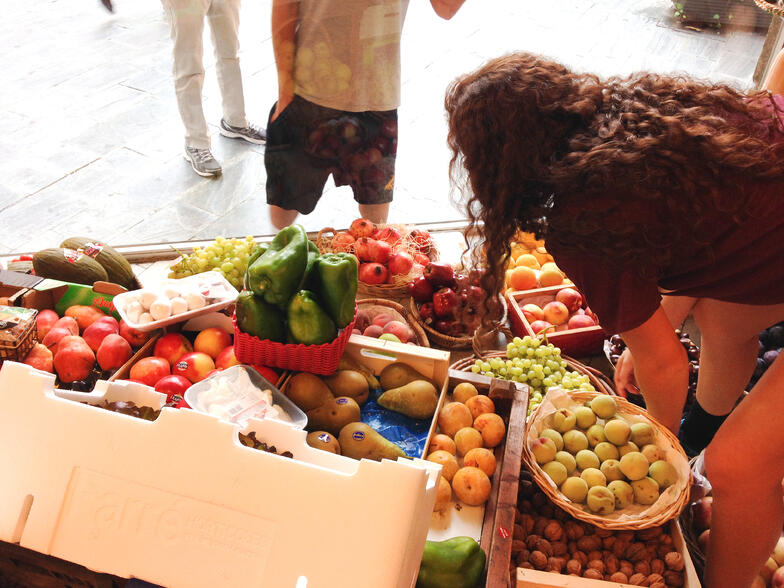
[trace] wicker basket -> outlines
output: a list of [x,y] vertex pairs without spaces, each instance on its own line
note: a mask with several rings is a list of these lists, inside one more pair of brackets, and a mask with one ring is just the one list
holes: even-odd
[[[408,296],[407,287],[410,281],[421,275],[421,267],[415,265],[416,269],[408,274],[394,275],[392,283],[378,284],[373,285],[359,281],[357,293],[358,298],[380,298],[399,301],[403,300]],[[321,229],[316,238],[316,245],[321,254],[336,252],[332,247],[332,240],[337,230],[331,227]],[[413,249],[413,243],[407,237],[411,230],[410,226],[395,224],[388,224],[384,225],[377,225],[378,228],[395,228],[403,235],[403,242],[408,244],[409,249]],[[428,255],[431,261],[437,261],[440,256],[434,244]],[[348,251],[353,253],[353,249]]]
[[408,305],[409,313],[421,328],[425,331],[430,342],[435,346],[452,350],[473,349],[477,352],[478,340],[493,333],[501,331],[511,338],[511,331],[506,327],[507,315],[507,304],[503,296],[499,298],[502,309],[502,315],[490,333],[484,332],[479,329],[473,334],[460,337],[451,336],[438,331],[428,325],[421,319],[417,305],[413,298],[409,298]]
[[784,18],[784,6],[779,2],[770,2],[766,0],[754,0],[756,5],[763,10],[773,15],[780,18]]
[[[371,320],[374,316],[383,312],[393,311],[393,315],[397,320],[401,320],[411,328],[414,334],[416,344],[423,347],[430,347],[427,336],[424,330],[410,315],[407,309],[402,305],[390,300],[379,298],[367,298],[365,299],[357,300],[358,309],[369,311]],[[373,307],[379,308],[379,312],[374,313]]]
[[691,475],[688,460],[676,437],[667,429],[642,409],[620,397],[616,397],[617,413],[624,415],[637,422],[647,422],[654,426],[658,433],[656,444],[666,451],[668,461],[673,464],[680,474],[679,480],[663,492],[655,503],[635,513],[625,510],[604,516],[585,511],[581,506],[570,501],[559,491],[537,463],[530,449],[530,443],[548,423],[548,417],[559,408],[583,404],[601,394],[597,392],[577,391],[556,391],[554,396],[552,389],[538,408],[530,415],[527,426],[523,458],[539,487],[554,503],[574,517],[600,528],[611,530],[631,529],[636,530],[659,526],[677,517],[688,503]]

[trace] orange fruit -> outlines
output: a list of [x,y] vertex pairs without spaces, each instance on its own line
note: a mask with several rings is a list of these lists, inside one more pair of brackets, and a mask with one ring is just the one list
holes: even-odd
[[539,282],[542,287],[554,286],[559,285],[563,283],[563,274],[557,269],[550,268],[541,272],[539,278]]
[[518,266],[522,266],[529,267],[533,269],[540,269],[540,263],[534,255],[529,253],[525,253],[516,258],[515,265]]
[[537,276],[535,272],[532,268],[524,266],[518,266],[511,271],[509,283],[511,287],[516,290],[528,290],[536,287],[537,283]]

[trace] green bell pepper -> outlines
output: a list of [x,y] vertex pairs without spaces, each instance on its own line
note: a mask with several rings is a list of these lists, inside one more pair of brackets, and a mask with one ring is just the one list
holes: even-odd
[[250,290],[249,274],[248,269],[255,261],[259,257],[267,250],[269,244],[263,243],[255,245],[249,257],[246,270],[243,277],[243,285],[246,290]]
[[472,537],[460,536],[438,542],[426,541],[416,585],[417,588],[473,588],[478,584],[484,569],[486,558],[478,543]]
[[306,289],[310,289],[314,281],[314,270],[320,256],[320,253],[317,247],[312,241],[308,240],[307,245],[307,257],[306,268],[299,285],[299,290]]
[[297,343],[302,343],[308,345],[316,345],[330,342],[337,337],[337,329],[334,322],[319,304],[316,295],[308,290],[303,290],[294,295],[288,307],[287,315],[290,339]]
[[278,308],[265,302],[262,298],[253,294],[249,291],[243,290],[239,295],[236,301],[236,315],[237,325],[241,331],[260,338],[281,342],[285,340],[286,332],[283,314]]
[[358,279],[358,266],[357,259],[354,255],[347,253],[332,253],[320,256],[316,265],[317,289],[326,311],[335,322],[338,328],[343,328],[350,324],[354,317]]
[[248,283],[253,293],[264,298],[267,303],[276,305],[284,309],[298,288],[307,264],[308,240],[304,228],[300,225],[292,225],[281,230],[273,239],[266,250],[248,267]]

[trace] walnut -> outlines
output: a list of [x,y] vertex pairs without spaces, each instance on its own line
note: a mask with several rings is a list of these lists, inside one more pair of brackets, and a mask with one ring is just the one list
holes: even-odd
[[537,544],[540,539],[541,541],[541,536],[531,534],[527,536],[526,541],[527,548],[531,551],[535,550]]
[[665,570],[665,565],[663,560],[657,558],[652,560],[650,564],[651,566],[651,573],[660,574],[661,576]]
[[629,562],[625,560],[620,561],[619,571],[620,571],[629,577],[634,574],[633,565]]
[[526,549],[522,551],[521,551],[516,554],[514,558],[518,565],[519,565],[524,561],[529,561],[530,555],[530,551]]
[[644,529],[636,532],[636,536],[637,540],[641,541],[646,542],[650,540],[656,539],[662,535],[662,527],[654,527],[652,528]]
[[558,541],[562,539],[564,535],[564,531],[561,523],[556,520],[551,520],[544,529],[544,537],[550,541]]
[[595,532],[596,535],[602,538],[607,538],[613,536],[613,531],[608,529],[598,528],[597,528]]
[[682,572],[676,571],[666,570],[663,575],[666,585],[672,587],[679,588],[683,586],[684,582],[683,576]]
[[541,570],[545,570],[547,566],[547,556],[540,551],[532,551],[528,561],[533,565],[535,569]]
[[568,552],[566,543],[562,541],[552,542],[553,555],[558,557],[566,555]]
[[609,537],[604,537],[602,540],[602,544],[604,549],[612,549],[613,546],[616,541],[616,539],[613,535]]
[[534,494],[533,482],[527,480],[519,482],[518,493],[519,496],[530,497]]
[[532,532],[534,534],[542,536],[544,529],[548,523],[549,519],[543,516],[539,516],[535,518],[534,526]]
[[540,493],[534,493],[531,497],[531,501],[533,506],[537,509],[537,512],[540,512],[541,507],[547,504],[548,500],[544,494]]
[[579,550],[572,554],[572,558],[580,562],[583,567],[587,565],[588,559],[586,552],[580,551]]
[[639,573],[647,576],[651,574],[651,571],[649,562],[645,560],[641,561],[635,562],[634,569],[635,573]]
[[637,586],[648,586],[649,584],[646,576],[642,574],[637,573],[632,575],[629,579],[629,584]]
[[513,532],[512,534],[514,538],[518,538],[519,539],[524,540],[527,535],[525,532],[524,528],[519,524],[514,524],[513,528]]
[[518,507],[522,513],[529,513],[533,512],[533,506],[531,501],[529,500],[521,500],[523,501],[518,501]]
[[567,574],[575,574],[579,575],[582,571],[583,566],[580,561],[574,559],[570,559],[566,564],[566,570]]
[[553,518],[561,522],[565,522],[569,520],[571,516],[567,512],[557,507],[554,511]]
[[663,534],[660,539],[659,543],[663,545],[672,545],[672,536]]
[[526,569],[535,569],[533,565],[528,561],[524,561],[526,562],[519,563],[518,566],[518,567]]
[[515,508],[515,521],[514,519],[515,524],[519,524],[522,519],[523,515],[525,514],[518,509],[520,508]]
[[634,541],[634,531],[619,531],[615,533],[615,535],[617,540],[625,542],[630,543]]
[[657,583],[664,583],[664,579],[662,575],[657,573],[651,573],[648,577],[648,581],[650,585],[653,585]]
[[539,539],[536,544],[535,549],[544,553],[547,557],[551,557],[553,555],[553,551],[552,546],[548,540],[544,539]]
[[660,544],[657,548],[657,550],[656,550],[658,558],[663,560],[666,555],[672,551],[672,546],[670,545]]
[[548,502],[539,508],[539,514],[548,519],[552,519],[554,512],[554,507]]
[[619,571],[620,571],[620,562],[618,558],[613,554],[609,554],[602,557],[605,564],[605,569],[607,573],[611,575]]
[[615,537],[617,538],[612,547],[612,550],[615,555],[620,558],[623,557],[626,551],[631,543],[629,541]]
[[586,569],[583,573],[583,577],[586,578],[592,579],[601,580],[603,579],[603,575],[599,572],[597,570],[591,569]]
[[566,564],[566,560],[564,558],[556,557],[549,557],[547,563],[547,571],[559,573],[560,574],[564,568]]
[[628,577],[624,573],[620,572],[615,572],[610,576],[609,581],[618,583],[623,584],[628,584]]
[[511,554],[515,554],[522,551],[527,549],[525,541],[520,540],[516,539],[513,539],[511,545]]
[[663,582],[658,582],[650,584],[650,588],[667,588],[666,584]]
[[519,522],[520,527],[523,529],[524,535],[526,537],[531,534],[534,526],[534,518],[529,514],[522,514],[521,518]]
[[627,549],[624,555],[626,559],[632,562],[636,562],[642,560],[646,556],[646,552],[644,544],[637,542],[630,545]]
[[599,572],[603,575],[605,570],[605,566],[603,560],[589,560],[587,567],[589,569],[593,569]]
[[577,523],[573,521],[567,521],[564,525],[567,537],[571,541],[575,541],[583,537],[585,533],[583,527]]
[[594,560],[602,560],[602,555],[601,551],[597,550],[596,550],[589,552],[587,555],[589,561]]
[[601,539],[595,536],[584,536],[577,540],[577,546],[579,550],[587,553],[599,549],[601,545]]
[[680,553],[676,552],[671,552],[665,555],[664,561],[668,569],[675,571],[679,571],[683,570],[684,566],[684,561]]
[[569,541],[567,545],[567,549],[570,554],[572,554],[578,551],[577,545],[576,541]]

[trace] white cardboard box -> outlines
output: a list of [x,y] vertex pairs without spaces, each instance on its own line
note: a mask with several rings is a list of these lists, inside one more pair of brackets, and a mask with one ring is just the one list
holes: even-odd
[[[440,468],[421,461],[357,461],[314,449],[305,444],[305,432],[272,420],[250,421],[258,437],[294,454],[291,459],[245,447],[238,440],[239,427],[193,411],[164,408],[156,421],[149,422],[55,396],[53,376],[16,362],[4,362],[0,378],[0,539],[118,576],[135,577],[172,588],[226,587],[409,587],[414,586],[436,492]],[[107,384],[105,393],[119,397],[122,391],[146,397],[147,387],[128,382]]]

